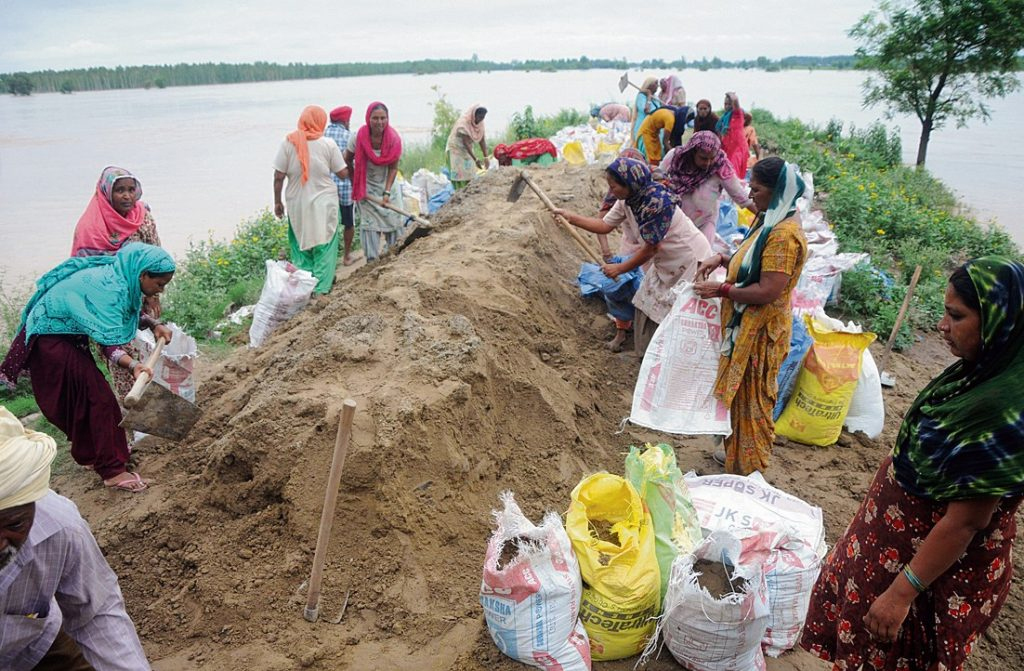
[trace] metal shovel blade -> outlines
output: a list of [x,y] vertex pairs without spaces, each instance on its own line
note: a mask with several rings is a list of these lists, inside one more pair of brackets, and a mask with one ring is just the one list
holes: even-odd
[[518,201],[527,186],[526,181],[522,176],[521,172],[516,178],[511,187],[507,197],[507,202],[513,203]]
[[136,405],[127,410],[119,426],[176,441],[183,441],[202,414],[198,407],[167,389],[152,382],[147,387]]
[[620,93],[623,93],[629,84],[628,73],[624,72],[619,81],[618,86]]

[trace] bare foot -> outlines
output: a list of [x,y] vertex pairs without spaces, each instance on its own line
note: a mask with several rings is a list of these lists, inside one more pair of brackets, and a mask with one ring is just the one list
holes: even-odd
[[617,353],[621,351],[626,337],[626,330],[617,329],[615,337],[610,341],[609,341],[604,345],[611,351]]
[[123,490],[133,493],[137,493],[143,491],[148,487],[149,481],[143,480],[138,473],[124,472],[103,481],[105,486],[109,488]]

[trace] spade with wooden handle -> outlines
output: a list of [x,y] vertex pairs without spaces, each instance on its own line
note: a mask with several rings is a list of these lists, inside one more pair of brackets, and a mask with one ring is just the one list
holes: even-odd
[[[136,379],[132,388],[124,399],[125,413],[120,425],[121,427],[177,441],[184,439],[202,414],[196,406],[180,396],[158,384],[151,384],[150,374],[144,371]],[[144,365],[151,370],[159,358],[166,341],[163,337],[157,339],[156,345]]]
[[[526,170],[522,170],[512,186],[507,198],[508,202],[515,202],[519,200],[526,186],[530,187],[542,201],[549,211],[555,213],[556,207],[540,187],[531,179]],[[563,216],[555,214],[555,218],[568,232],[592,261],[600,266],[604,263],[600,256],[591,248],[577,231]]]
[[620,93],[624,92],[627,87],[631,86],[639,91],[643,90],[641,88],[629,81],[628,72],[624,72],[619,81],[618,86]]

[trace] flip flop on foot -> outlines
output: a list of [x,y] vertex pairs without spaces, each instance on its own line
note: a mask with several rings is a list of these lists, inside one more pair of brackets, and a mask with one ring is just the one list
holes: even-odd
[[148,481],[143,480],[138,473],[130,472],[125,472],[104,481],[104,485],[109,488],[127,491],[133,493],[138,493],[144,491],[148,486]]

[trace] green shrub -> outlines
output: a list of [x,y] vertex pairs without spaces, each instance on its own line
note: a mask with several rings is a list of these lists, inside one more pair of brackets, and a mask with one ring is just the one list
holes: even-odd
[[431,87],[437,96],[437,100],[431,103],[434,113],[431,135],[431,146],[434,150],[438,150],[443,154],[449,136],[453,127],[460,117],[460,113],[447,99],[446,95],[442,93],[439,86],[435,85]]

